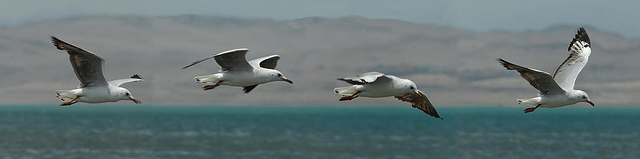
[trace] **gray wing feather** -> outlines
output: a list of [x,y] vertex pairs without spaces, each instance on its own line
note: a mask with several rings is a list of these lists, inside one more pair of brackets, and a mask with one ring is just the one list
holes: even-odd
[[133,82],[137,82],[144,81],[139,75],[136,74],[130,77],[130,78],[114,80],[107,82],[115,86],[119,86],[125,83]]
[[256,67],[260,67],[264,68],[273,69],[277,66],[277,62],[280,58],[279,55],[270,55],[272,56],[268,56],[256,59],[249,61],[250,64]]
[[569,57],[557,68],[553,76],[553,78],[557,81],[558,85],[566,90],[573,90],[575,83],[577,77],[586,64],[591,53],[591,49],[590,40],[588,35],[584,28],[579,28],[568,48],[568,50],[570,53]]
[[252,67],[246,60],[245,55],[248,51],[248,49],[237,49],[231,50],[216,54],[210,57],[205,58],[194,62],[193,63],[182,68],[183,69],[185,69],[194,65],[213,58],[220,67],[220,71],[239,70],[248,70],[252,69]]
[[95,87],[106,86],[107,82],[104,77],[102,72],[103,58],[97,55],[91,53],[78,47],[72,45],[52,36],[52,42],[56,48],[60,50],[66,51],[69,55],[70,62],[78,79],[81,83],[79,87],[81,88],[88,87]]
[[519,72],[522,78],[523,78],[529,82],[531,86],[532,86],[538,90],[540,95],[549,94],[558,94],[566,92],[553,80],[550,74],[545,72],[516,65],[500,58],[496,60],[501,64],[508,70],[515,70]]
[[248,51],[248,49],[236,49],[224,52],[214,55],[213,57],[218,64],[221,68],[220,71],[226,71],[233,70],[235,71],[250,70],[254,68],[246,61],[245,55]]
[[384,74],[383,73],[375,72],[368,72],[359,75],[355,77],[352,77],[338,78],[338,80],[344,81],[350,84],[355,84],[360,85],[372,83],[377,81],[378,82],[388,82],[392,80]]

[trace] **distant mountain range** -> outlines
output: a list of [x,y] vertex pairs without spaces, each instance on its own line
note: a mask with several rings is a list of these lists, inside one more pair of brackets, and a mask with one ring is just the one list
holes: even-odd
[[[338,96],[334,95],[332,88],[349,85],[335,79],[371,71],[377,71],[412,79],[436,106],[517,106],[515,99],[535,96],[537,91],[515,72],[505,70],[494,59],[501,57],[517,64],[551,72],[569,55],[567,48],[578,26],[554,26],[544,30],[521,32],[478,32],[431,24],[420,24],[394,20],[370,19],[359,17],[328,18],[312,17],[288,21],[209,16],[185,15],[166,17],[112,16],[94,16],[58,19],[36,22],[14,27],[0,28],[0,104],[47,104],[56,105],[61,102],[55,97],[55,90],[75,88],[78,82],[69,64],[67,53],[55,49],[50,42],[50,35],[100,55],[106,59],[104,71],[107,80],[125,78],[139,73],[147,82],[124,84],[143,104],[162,105],[184,104],[189,105],[293,105],[310,104],[319,105],[409,105],[392,98],[376,99],[359,98],[349,102],[338,102]],[[635,99],[640,92],[639,53],[640,41],[585,26],[592,42],[593,52],[589,62],[578,78],[576,88],[586,91],[597,106],[628,106],[639,105]],[[250,48],[247,58],[251,59],[273,54],[282,55],[277,68],[294,81],[293,85],[283,82],[275,82],[261,85],[248,94],[243,94],[241,88],[224,86],[208,91],[201,91],[202,85],[194,82],[193,76],[216,73],[219,68],[212,60],[184,70],[180,68],[194,61],[217,53],[236,48]],[[134,104],[121,101],[116,104]],[[577,104],[582,107],[588,104]]]

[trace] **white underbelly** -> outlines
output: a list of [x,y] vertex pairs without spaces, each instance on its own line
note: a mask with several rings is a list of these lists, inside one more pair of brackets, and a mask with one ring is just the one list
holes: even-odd
[[402,95],[403,93],[397,91],[390,86],[386,85],[366,85],[358,95],[359,96],[367,97],[378,98],[385,97]]
[[550,97],[552,98],[546,97],[547,98],[542,98],[541,104],[543,104],[539,107],[550,108],[555,108],[570,105],[578,103],[575,101],[570,100],[564,96],[557,96],[555,97]]
[[110,102],[114,102],[118,101],[118,99],[111,96],[111,95],[108,89],[104,88],[83,88],[82,91],[82,95],[81,93],[80,97],[76,100],[80,102],[91,103],[97,103]]

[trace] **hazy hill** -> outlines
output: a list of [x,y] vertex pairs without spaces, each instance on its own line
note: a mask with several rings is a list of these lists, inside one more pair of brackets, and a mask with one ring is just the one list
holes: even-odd
[[[429,24],[419,24],[393,20],[368,19],[359,17],[347,17],[335,19],[312,17],[288,21],[185,15],[172,17],[98,16],[60,19],[44,21],[6,28],[0,28],[0,101],[5,104],[20,104],[43,103],[55,105],[60,103],[55,97],[55,90],[75,88],[78,83],[69,63],[67,53],[57,50],[50,42],[49,36],[55,36],[70,43],[103,56],[106,60],[104,71],[107,80],[124,78],[136,73],[147,79],[147,82],[126,84],[133,94],[145,104],[209,104],[213,105],[240,104],[337,104],[342,105],[365,104],[384,104],[407,105],[392,98],[382,99],[372,99],[358,98],[351,102],[339,102],[331,89],[348,84],[334,79],[345,76],[351,76],[370,71],[377,71],[412,79],[430,98],[436,106],[457,105],[499,105],[516,106],[515,98],[534,97],[537,92],[514,72],[505,70],[494,60],[499,56],[515,63],[551,72],[568,56],[567,47],[578,26],[556,26],[540,31],[518,32],[476,32]],[[634,99],[640,91],[640,74],[636,73],[640,66],[638,62],[640,41],[587,27],[593,46],[593,53],[588,64],[579,77],[576,87],[586,91],[598,106],[611,105],[637,105]],[[194,61],[217,53],[236,48],[249,48],[248,58],[252,59],[272,54],[282,55],[277,68],[294,81],[293,85],[283,82],[277,82],[261,85],[249,94],[242,93],[241,88],[224,86],[203,93],[193,79],[195,75],[214,74],[219,68],[212,60],[185,70],[179,68]],[[117,104],[133,104],[126,100]]]

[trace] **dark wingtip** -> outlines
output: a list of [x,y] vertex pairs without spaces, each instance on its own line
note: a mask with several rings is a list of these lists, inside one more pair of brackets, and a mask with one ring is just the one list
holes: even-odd
[[589,44],[591,44],[590,39],[584,27],[579,27],[571,43],[569,44],[568,51],[571,51],[571,48],[574,43],[578,41],[584,41],[588,43]]
[[497,58],[496,60],[504,67],[509,70],[510,70],[510,67],[509,69],[508,64],[511,64],[509,62],[501,58]]
[[243,87],[243,91],[245,94],[251,92],[256,86],[257,88],[257,85],[253,85],[251,86],[247,86]]
[[142,78],[137,74],[132,75],[130,78],[140,79],[144,79]]
[[62,50],[64,49],[58,45],[61,43],[65,43],[65,42],[53,36],[51,36],[51,40],[53,44],[57,49]]
[[434,109],[434,113],[430,114],[429,113],[425,111],[425,113],[426,113],[434,117],[439,119],[444,120],[442,117],[441,118],[437,112],[436,113]]

